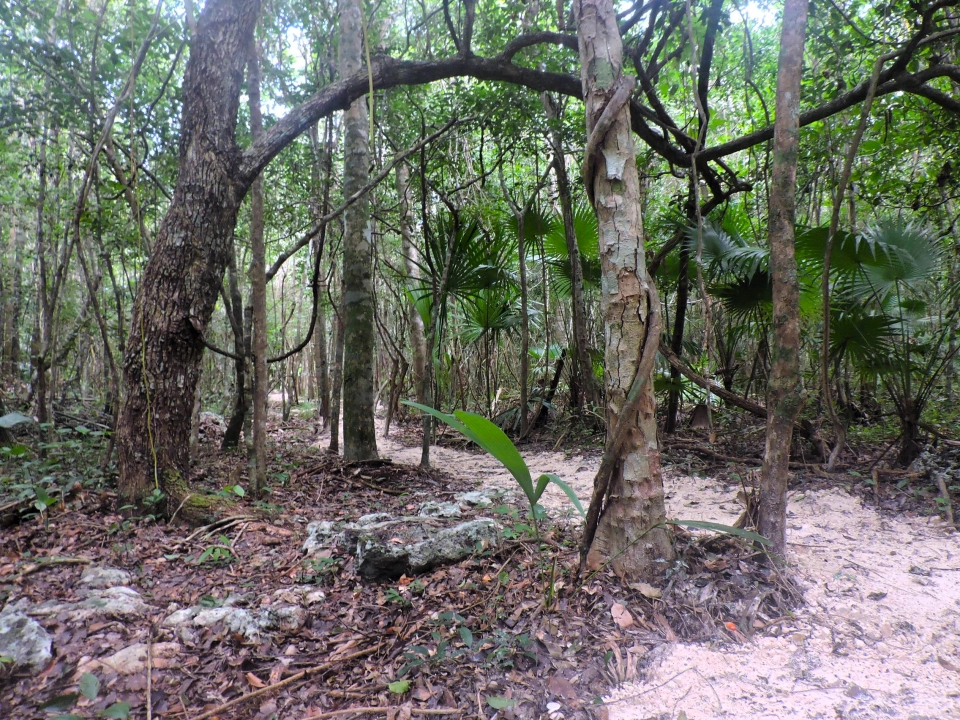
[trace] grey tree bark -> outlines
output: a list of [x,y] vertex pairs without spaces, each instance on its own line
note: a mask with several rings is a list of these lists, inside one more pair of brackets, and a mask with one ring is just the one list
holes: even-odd
[[588,135],[584,164],[584,179],[590,201],[598,216],[602,274],[601,311],[604,322],[608,453],[614,462],[607,479],[598,474],[591,511],[598,521],[592,542],[585,542],[587,568],[595,568],[606,561],[621,575],[631,578],[660,576],[674,557],[672,538],[663,525],[666,518],[652,383],[652,355],[638,350],[656,348],[659,338],[659,307],[649,302],[657,295],[646,274],[640,192],[628,103],[633,84],[622,72],[622,43],[612,0],[579,0],[575,2]]
[[[269,378],[267,362],[266,260],[264,230],[264,186],[263,177],[260,173],[253,182],[250,189],[251,207],[250,238],[251,248],[251,262],[249,270],[249,281],[251,286],[253,322],[252,335],[253,377],[252,429],[253,439],[251,451],[248,460],[248,480],[251,491],[255,497],[261,494],[266,484],[267,423]],[[248,97],[251,137],[254,142],[263,135],[263,122],[260,101],[260,65],[259,50],[255,43],[251,43],[248,67]]]
[[[344,286],[343,305],[344,336],[343,385],[350,388],[349,401],[343,405],[343,455],[346,462],[354,462],[378,458],[374,421],[374,391],[373,364],[375,335],[372,269],[373,252],[368,200],[365,195],[345,212],[343,271]],[[368,117],[366,98],[360,97],[344,113],[344,196],[349,197],[368,183],[370,162]],[[342,0],[340,7],[340,76],[347,79],[362,69],[363,34],[360,0]]]
[[[400,200],[400,223],[402,250],[405,266],[407,287],[414,293],[419,286],[420,270],[418,266],[419,259],[417,249],[413,241],[414,223],[413,198],[409,182],[409,170],[406,164],[402,162],[396,167],[396,178],[397,190]],[[408,320],[410,324],[410,338],[414,384],[417,400],[422,405],[425,401],[425,393],[424,384],[426,377],[427,347],[423,319],[412,301],[408,307]]]
[[779,61],[768,225],[773,296],[773,315],[770,344],[772,363],[768,384],[766,445],[761,480],[758,531],[770,540],[774,554],[783,555],[786,548],[786,500],[789,458],[794,423],[801,405],[799,382],[799,289],[795,248],[796,177],[799,143],[799,101],[808,7],[808,0],[785,0]]

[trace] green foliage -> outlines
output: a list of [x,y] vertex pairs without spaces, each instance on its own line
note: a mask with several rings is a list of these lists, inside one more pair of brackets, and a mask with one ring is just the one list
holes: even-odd
[[551,473],[541,474],[535,486],[528,467],[514,444],[499,427],[482,416],[459,410],[452,415],[446,414],[424,405],[409,401],[403,401],[408,405],[419,409],[446,423],[470,439],[504,465],[514,478],[526,496],[536,529],[537,523],[539,499],[549,484],[554,483],[564,492],[581,515],[585,515],[583,508],[573,489],[556,475]]

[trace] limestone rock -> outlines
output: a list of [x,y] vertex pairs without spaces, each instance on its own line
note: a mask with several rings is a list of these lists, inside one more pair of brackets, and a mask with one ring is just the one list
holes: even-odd
[[90,565],[85,568],[80,579],[80,584],[90,588],[110,588],[129,585],[132,579],[131,574],[123,570],[104,566],[98,566]]
[[308,536],[302,547],[303,552],[308,555],[312,555],[335,544],[339,535],[335,529],[335,525],[332,521],[323,521],[310,522],[307,527]]
[[446,518],[461,517],[462,513],[459,502],[448,502],[426,501],[420,505],[418,515],[426,517],[441,517]]
[[456,562],[481,549],[499,545],[501,526],[490,518],[480,518],[447,528],[436,529],[423,518],[406,518],[380,523],[364,528],[345,528],[344,537],[346,543],[355,535],[353,546],[357,560],[357,569],[360,575],[369,580],[393,579],[405,574],[409,575],[424,572],[439,566]]
[[0,613],[0,655],[13,658],[12,665],[15,671],[24,670],[38,673],[43,670],[52,659],[52,638],[41,625],[29,617],[17,607],[8,605]]
[[136,591],[128,587],[112,587],[104,589],[85,591],[79,591],[86,599],[76,603],[48,601],[29,609],[28,614],[36,616],[56,616],[64,612],[69,620],[77,622],[84,621],[97,616],[106,616],[129,620],[137,619],[147,614],[150,608]]
[[100,669],[111,670],[121,675],[128,675],[143,672],[146,668],[146,664],[149,652],[153,669],[160,669],[172,667],[177,664],[176,657],[181,650],[181,644],[174,642],[154,643],[150,649],[145,643],[138,643],[118,651],[107,657],[95,659],[87,658],[82,659],[78,665],[77,676],[81,675],[85,672],[95,672]]
[[280,631],[293,632],[302,628],[308,618],[305,608],[293,605],[274,607],[268,607],[258,611],[229,606],[210,608],[198,606],[177,610],[164,620],[163,626],[178,630],[181,638],[192,643],[196,639],[191,627],[201,628],[221,624],[231,632],[241,635],[249,642],[258,642],[264,632]]

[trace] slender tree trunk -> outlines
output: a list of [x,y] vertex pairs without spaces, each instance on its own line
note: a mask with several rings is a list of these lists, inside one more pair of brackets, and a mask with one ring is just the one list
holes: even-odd
[[608,442],[612,442],[619,422],[625,423],[626,434],[616,458],[595,535],[587,553],[587,566],[593,568],[608,560],[615,571],[629,578],[660,576],[674,556],[670,533],[663,527],[665,517],[663,484],[657,439],[652,377],[644,377],[636,416],[620,416],[640,364],[640,349],[659,338],[646,336],[650,294],[644,256],[640,190],[627,100],[632,86],[622,72],[622,45],[612,0],[577,0],[575,4],[588,134],[584,173],[591,202],[598,216],[602,277],[601,310],[604,321]]
[[[252,493],[256,498],[261,494],[266,483],[267,425],[269,377],[267,363],[267,321],[265,248],[264,227],[264,187],[262,173],[252,183],[250,192],[251,206],[250,236],[251,252],[251,262],[249,270],[249,280],[251,288],[253,317],[252,355],[253,365],[253,441],[252,454],[248,459],[248,479]],[[259,48],[251,42],[248,67],[248,96],[251,136],[254,143],[263,133],[263,123],[260,102],[260,69]]]
[[[573,205],[569,180],[564,159],[562,138],[559,130],[553,129],[551,135],[553,154],[553,166],[557,184],[558,196],[571,275],[571,294],[573,341],[573,366],[571,388],[575,384],[579,390],[571,400],[578,411],[583,409],[582,401],[594,406],[599,405],[600,399],[594,375],[586,322],[586,307],[584,297],[583,272],[575,226]],[[549,119],[554,120],[558,118],[559,112],[551,96],[545,94],[541,96]]]
[[525,213],[522,209],[517,215],[519,270],[519,278],[521,297],[521,345],[520,360],[519,437],[524,438],[528,432],[529,354],[529,308],[526,269],[525,225]]
[[776,113],[773,147],[772,180],[769,204],[770,263],[773,287],[773,316],[771,332],[771,371],[768,383],[767,404],[768,415],[765,452],[761,481],[758,531],[771,541],[773,553],[783,556],[786,549],[786,498],[788,479],[788,467],[793,427],[801,405],[799,386],[799,290],[795,249],[796,176],[799,145],[799,100],[808,6],[808,0],[785,0],[778,71]]
[[182,86],[183,99],[178,179],[173,198],[155,239],[155,246],[139,285],[124,362],[126,393],[118,425],[117,440],[120,469],[119,505],[140,505],[155,488],[165,492],[169,512],[179,509],[178,517],[194,522],[210,515],[213,499],[188,490],[190,416],[204,348],[203,334],[211,318],[228,260],[240,200],[248,189],[231,180],[239,175],[235,133],[241,86],[260,5],[259,0],[208,0],[199,18]]
[[[318,282],[316,310],[317,316],[314,343],[314,367],[317,392],[318,417],[321,421],[321,428],[325,429],[330,424],[330,389],[327,347],[327,321],[324,301],[327,295],[326,277],[318,266]],[[310,134],[315,160],[315,183],[318,187],[322,186],[321,194],[322,198],[317,208],[315,220],[328,212],[332,167],[331,149],[332,123],[328,117],[325,124],[324,143],[321,148],[316,124],[311,126]],[[327,224],[324,224],[317,245],[316,252],[320,253],[325,246]]]
[[[374,393],[373,362],[375,345],[374,304],[372,281],[373,248],[369,212],[369,200],[365,195],[346,211],[343,266],[344,292],[343,298],[344,338],[343,383],[350,388],[349,402],[344,404],[343,440],[345,461],[351,462],[378,458],[374,421]],[[344,196],[349,197],[368,183],[370,162],[368,117],[366,98],[359,98],[344,113]],[[342,0],[340,8],[340,74],[342,78],[350,77],[362,69],[362,17],[360,0]]]
[[[413,242],[414,222],[412,193],[409,183],[409,170],[406,164],[401,162],[396,169],[397,190],[400,200],[400,224],[402,248],[406,274],[406,286],[413,294],[420,291],[420,270],[418,266],[419,259],[417,249]],[[407,312],[410,329],[410,338],[414,384],[417,400],[421,404],[425,403],[424,383],[426,376],[426,363],[427,353],[425,332],[422,318],[413,301],[408,304]]]
[[[343,377],[344,335],[343,304],[342,299],[335,311],[334,324],[333,363],[331,393],[330,428],[330,437],[329,450],[337,454],[340,449],[340,426]],[[341,281],[341,299],[343,295],[343,285]]]
[[[678,358],[683,356],[683,341],[689,290],[689,272],[690,254],[688,244],[682,243],[679,255],[676,306],[671,343],[671,348]],[[672,386],[669,393],[667,412],[664,429],[666,433],[674,433],[677,427],[681,392],[679,386],[681,379],[681,374],[676,367],[671,366],[670,371]],[[691,206],[696,200],[691,189]]]
[[4,341],[2,352],[5,371],[11,379],[18,378],[20,374],[19,365],[21,357],[20,336],[20,326],[22,307],[22,275],[24,240],[25,235],[21,230],[18,216],[14,216],[10,231],[10,243],[14,260],[10,278],[10,289],[4,305]]
[[234,407],[221,444],[223,450],[237,447],[248,411],[247,400],[248,390],[246,386],[247,367],[248,361],[245,349],[247,344],[244,337],[243,305],[238,276],[235,249],[231,254],[228,267],[229,309],[231,316],[230,321],[234,336],[234,354],[238,356],[234,361],[235,383],[235,398]]

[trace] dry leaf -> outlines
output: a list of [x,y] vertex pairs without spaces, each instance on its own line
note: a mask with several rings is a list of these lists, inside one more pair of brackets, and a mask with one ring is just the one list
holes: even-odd
[[548,688],[551,693],[557,696],[567,699],[577,699],[577,694],[576,690],[569,680],[559,675],[552,675],[548,681]]
[[661,590],[647,583],[641,582],[629,584],[629,587],[641,593],[645,597],[652,599],[659,599],[663,596]]
[[627,609],[622,605],[617,603],[612,606],[611,611],[614,620],[621,629],[626,629],[632,626],[634,623],[633,617]]
[[937,660],[940,665],[946,669],[955,672],[960,673],[960,668],[949,661],[943,658],[939,655],[937,655]]
[[253,673],[248,671],[245,676],[245,677],[250,686],[256,689],[266,687],[266,683]]
[[412,705],[408,702],[400,706],[397,713],[396,720],[410,720],[411,718]]

